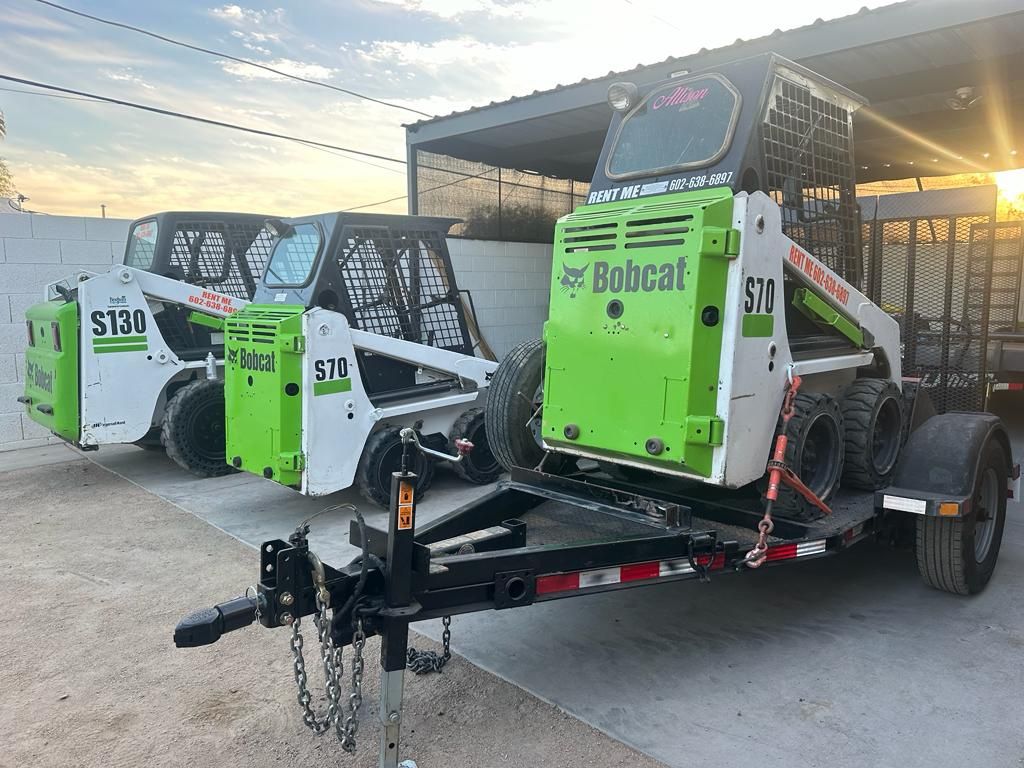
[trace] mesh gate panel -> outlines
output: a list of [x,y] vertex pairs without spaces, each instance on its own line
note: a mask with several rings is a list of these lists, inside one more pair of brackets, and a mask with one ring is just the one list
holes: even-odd
[[338,261],[354,326],[365,331],[472,355],[472,346],[465,330],[466,326],[459,292],[449,279],[450,265],[446,259],[445,245],[437,231],[399,230],[394,228],[350,227],[345,231],[342,253]]
[[169,259],[171,266],[180,269],[189,283],[209,287],[216,291],[238,298],[251,299],[268,260],[273,238],[258,222],[183,222],[176,222]]
[[[979,410],[983,408],[985,381],[985,348],[988,330],[984,321],[989,295],[986,286],[989,259],[986,247],[981,247],[978,231],[988,231],[990,216],[949,216],[941,217],[913,217],[864,223],[868,296],[900,322],[903,351],[903,375],[921,379],[939,413],[954,410]],[[1013,281],[1019,286],[1019,273]]]
[[781,207],[783,228],[787,235],[855,286],[862,284],[859,220],[853,184],[854,175],[851,115],[847,109],[814,96],[807,87],[777,77],[762,128],[762,144],[765,157],[767,191]]

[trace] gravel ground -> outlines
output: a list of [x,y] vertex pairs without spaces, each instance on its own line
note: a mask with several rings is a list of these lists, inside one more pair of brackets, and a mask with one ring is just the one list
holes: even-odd
[[[0,567],[11,595],[7,619],[0,624],[0,733],[5,734],[0,766],[305,766],[376,766],[377,644],[368,642],[364,709],[359,751],[354,759],[342,753],[333,734],[315,737],[303,727],[295,698],[287,634],[255,627],[228,635],[210,648],[175,650],[171,630],[182,615],[237,593],[254,579],[256,552],[170,504],[88,462],[75,461],[0,473],[0,499],[4,536]],[[456,656],[441,676],[407,677],[403,754],[415,758],[420,768],[459,766],[578,766],[646,768],[661,765]],[[315,637],[306,646],[312,678],[317,683]],[[415,636],[417,647],[438,647],[425,638]]]

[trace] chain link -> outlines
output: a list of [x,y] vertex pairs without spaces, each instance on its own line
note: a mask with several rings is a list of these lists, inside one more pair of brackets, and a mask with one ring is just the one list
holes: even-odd
[[351,691],[349,695],[349,711],[342,724],[340,717],[336,722],[336,729],[343,751],[350,753],[354,753],[356,749],[356,738],[359,722],[358,717],[362,702],[362,685],[364,668],[363,651],[366,640],[362,619],[357,619],[352,641],[353,651],[351,682]]
[[321,718],[312,709],[312,695],[309,690],[303,651],[304,641],[300,627],[302,618],[296,617],[292,624],[292,633],[290,643],[293,656],[294,673],[298,691],[297,700],[303,712],[303,722],[315,733],[323,733],[338,719],[340,682],[342,671],[342,649],[336,648],[330,636],[330,624],[327,614],[327,604],[318,591],[316,598],[317,612],[312,619],[317,630],[322,665],[325,678],[325,689],[328,701],[327,714]]
[[439,654],[434,651],[419,651],[413,648],[407,649],[407,667],[417,675],[433,672],[440,673],[451,657],[450,646],[450,634],[451,616],[443,616],[442,621],[444,628],[442,636],[443,653]]

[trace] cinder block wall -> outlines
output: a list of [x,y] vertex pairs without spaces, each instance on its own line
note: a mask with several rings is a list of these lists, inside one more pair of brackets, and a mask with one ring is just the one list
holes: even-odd
[[[27,342],[24,318],[25,309],[42,298],[45,285],[81,270],[104,271],[122,258],[129,222],[125,220],[18,213],[13,211],[0,213],[0,450],[41,445],[56,439],[25,416],[23,407],[15,399],[23,393],[24,351]],[[10,211],[9,206],[2,205],[0,211]]]
[[[50,434],[28,419],[16,398],[23,392],[25,332],[24,309],[42,298],[44,285],[68,276],[79,270],[104,271],[122,258],[129,220],[52,216],[12,212],[0,214],[0,451],[58,442]],[[471,291],[483,335],[500,358],[522,340],[539,336],[548,310],[548,285],[551,267],[551,246],[458,239],[451,238],[449,246],[459,285]]]

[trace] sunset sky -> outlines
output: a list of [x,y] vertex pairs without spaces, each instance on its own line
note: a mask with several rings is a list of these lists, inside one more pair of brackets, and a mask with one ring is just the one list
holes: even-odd
[[[813,22],[819,14],[832,18],[886,3],[867,0],[833,0],[829,3],[741,1],[698,4],[667,0],[558,0],[323,0],[219,5],[193,0],[157,2],[65,0],[68,6],[431,113],[442,114],[694,51]],[[6,115],[8,135],[0,149],[31,209],[52,213],[97,215],[105,203],[108,216],[130,218],[161,209],[224,209],[290,215],[362,205],[405,193],[405,166],[378,161],[363,162],[280,140],[263,138],[102,104],[0,91],[0,108]],[[353,98],[76,17],[31,0],[0,0],[0,73],[401,158],[405,156],[403,124],[418,119],[416,115]],[[371,210],[405,212],[407,202],[400,200]],[[1,88],[24,88],[0,81]]]

